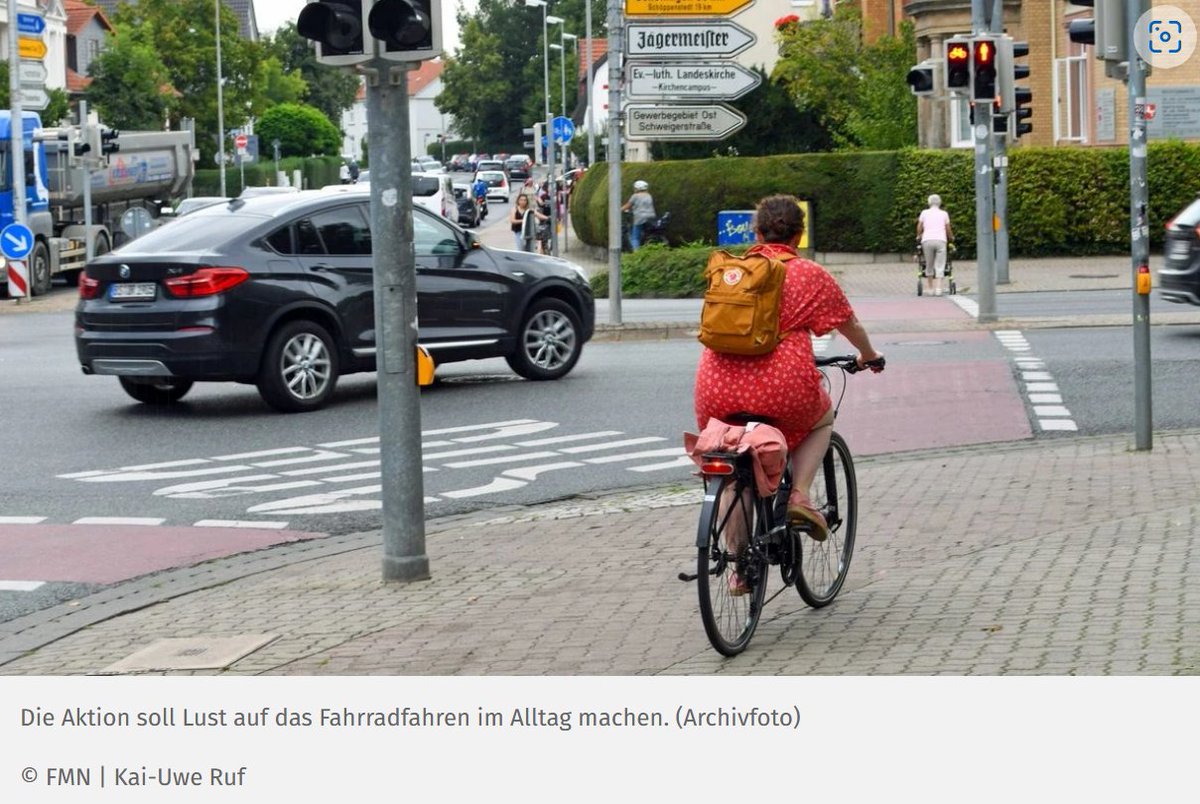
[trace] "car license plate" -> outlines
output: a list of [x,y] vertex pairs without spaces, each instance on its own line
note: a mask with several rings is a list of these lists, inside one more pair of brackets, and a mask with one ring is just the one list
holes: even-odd
[[1168,254],[1168,258],[1173,259],[1184,259],[1188,257],[1191,249],[1191,245],[1190,241],[1184,240],[1174,240],[1169,242]]
[[117,301],[155,299],[157,283],[150,283],[118,283],[110,286],[109,295],[110,300]]

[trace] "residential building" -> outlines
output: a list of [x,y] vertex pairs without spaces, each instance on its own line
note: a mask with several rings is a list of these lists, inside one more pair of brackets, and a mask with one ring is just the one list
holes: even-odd
[[108,37],[114,31],[111,23],[101,8],[79,0],[63,0],[66,17],[65,84],[68,93],[73,96],[81,96],[91,80],[89,76],[91,64],[105,47]]
[[[1029,42],[1029,54],[1022,61],[1030,66],[1030,76],[1020,83],[1032,90],[1032,133],[1018,141],[1023,145],[1042,146],[1116,145],[1128,143],[1128,95],[1122,80],[1106,77],[1104,63],[1094,58],[1094,47],[1070,42],[1067,25],[1074,19],[1093,17],[1096,10],[1062,0],[1004,0],[1004,30],[1016,40]],[[1154,117],[1147,125],[1147,138],[1200,139],[1200,53],[1178,68],[1154,70],[1147,80],[1147,102],[1154,108]],[[931,58],[945,62],[945,41],[954,35],[971,33],[971,4],[966,0],[907,0],[903,11],[914,20],[917,42],[916,61]],[[919,140],[922,147],[972,147],[968,104],[964,97],[948,97],[940,88],[934,98],[918,100]],[[1200,0],[1173,0],[1174,5],[1200,21]]]
[[[441,93],[443,85],[441,75],[445,63],[440,60],[421,62],[419,69],[408,72],[410,152],[415,155],[428,153],[427,146],[436,142],[439,134],[450,136],[454,129],[453,118],[440,112],[434,104],[435,98]],[[361,85],[352,106],[342,114],[341,125],[344,137],[342,151],[343,157],[357,159],[361,157],[363,141],[367,136],[366,88]]]

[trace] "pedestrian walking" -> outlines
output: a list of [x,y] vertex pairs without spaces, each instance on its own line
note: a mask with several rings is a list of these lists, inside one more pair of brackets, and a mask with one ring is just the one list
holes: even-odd
[[942,295],[942,280],[945,273],[948,244],[953,238],[949,215],[941,207],[942,202],[939,195],[933,194],[928,197],[928,208],[921,212],[917,224],[917,238],[925,259],[925,267],[924,280],[926,284],[926,291],[930,291],[932,284],[932,294],[938,296]]

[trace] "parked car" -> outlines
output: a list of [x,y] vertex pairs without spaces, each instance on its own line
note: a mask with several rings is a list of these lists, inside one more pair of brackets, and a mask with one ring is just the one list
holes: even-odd
[[[179,401],[198,380],[255,383],[266,403],[288,412],[315,410],[328,403],[341,374],[374,370],[376,351],[369,199],[366,193],[305,192],[246,199],[201,209],[89,262],[82,276],[75,316],[77,356],[86,375],[114,375],[131,398],[152,405]],[[572,370],[594,329],[594,301],[587,277],[580,267],[558,258],[489,249],[466,231],[420,207],[413,208],[420,342],[441,363],[503,356],[517,374],[531,380],[559,379]]]
[[1167,301],[1200,305],[1200,231],[1200,196],[1167,222],[1162,266],[1158,272],[1160,297]]
[[422,172],[429,173],[445,173],[445,168],[440,161],[431,157],[422,157],[418,159]]
[[481,223],[481,211],[479,206],[475,201],[472,195],[470,186],[465,184],[453,184],[453,191],[458,210],[458,225],[473,229]]
[[414,203],[420,205],[434,213],[454,222],[458,222],[458,209],[454,197],[452,182],[449,176],[443,172],[435,174],[431,173],[413,173],[412,178],[412,190]]
[[503,170],[488,170],[476,172],[476,180],[481,178],[488,184],[487,197],[490,200],[494,198],[507,203],[509,200],[509,184],[506,176]]

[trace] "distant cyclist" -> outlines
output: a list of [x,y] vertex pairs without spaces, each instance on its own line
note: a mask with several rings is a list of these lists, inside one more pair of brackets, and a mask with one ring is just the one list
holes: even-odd
[[480,209],[480,217],[485,218],[487,214],[487,195],[488,185],[486,181],[478,176],[472,186],[472,193],[475,199],[477,205]]

